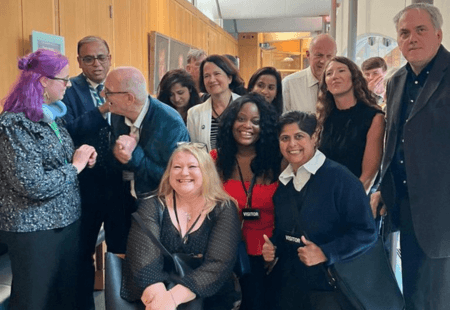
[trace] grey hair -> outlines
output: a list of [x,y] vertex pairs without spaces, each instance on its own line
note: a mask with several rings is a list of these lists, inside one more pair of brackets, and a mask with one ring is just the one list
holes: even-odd
[[398,28],[398,24],[400,19],[408,10],[412,10],[413,9],[426,11],[429,15],[432,23],[435,30],[441,30],[443,23],[443,18],[438,8],[430,4],[426,3],[416,3],[410,5],[406,7],[398,13],[395,16],[393,20],[397,30]]
[[190,64],[191,62],[196,60],[202,57],[203,56],[207,56],[207,55],[205,51],[201,49],[190,49],[187,55],[187,63]]
[[78,56],[82,45],[93,42],[99,42],[104,44],[107,50],[108,54],[110,53],[110,50],[108,45],[106,41],[103,39],[99,37],[95,36],[86,36],[79,41],[77,45],[77,50]]

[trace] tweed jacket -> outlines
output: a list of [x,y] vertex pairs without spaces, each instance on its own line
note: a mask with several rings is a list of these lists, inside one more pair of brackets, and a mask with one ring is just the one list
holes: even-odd
[[26,118],[23,113],[3,112],[0,117],[0,230],[14,232],[30,232],[60,228],[70,225],[78,219],[81,213],[79,192],[76,169],[71,163],[74,150],[73,142],[63,124],[63,120],[57,120],[61,136],[62,144],[48,124],[44,122],[34,122]]

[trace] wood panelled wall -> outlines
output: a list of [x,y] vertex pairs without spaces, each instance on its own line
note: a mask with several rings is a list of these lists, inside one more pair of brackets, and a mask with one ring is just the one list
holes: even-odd
[[209,54],[227,54],[238,55],[238,43],[233,37],[205,16],[191,4],[185,0],[32,0],[1,0],[0,21],[1,36],[0,53],[2,68],[0,76],[0,99],[5,96],[18,74],[17,63],[17,58],[31,52],[30,38],[32,30],[63,36],[65,40],[66,54],[70,62],[70,72],[72,76],[79,74],[80,70],[76,59],[77,53],[76,48],[78,40],[87,35],[98,35],[109,42],[114,67],[129,65],[139,68],[148,79],[148,49],[147,34],[151,31],[156,31],[185,43],[204,50]]

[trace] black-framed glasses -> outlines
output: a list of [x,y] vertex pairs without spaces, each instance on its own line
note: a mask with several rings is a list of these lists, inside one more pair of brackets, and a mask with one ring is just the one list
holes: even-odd
[[125,91],[117,92],[111,92],[105,89],[104,91],[104,95],[106,99],[107,98],[112,95],[119,94],[127,94],[130,92],[123,92]]
[[87,65],[93,65],[95,61],[96,60],[97,60],[101,63],[103,63],[107,62],[110,56],[111,55],[107,55],[99,54],[101,55],[93,56],[88,56],[80,57],[84,64],[85,63]]
[[67,78],[51,77],[47,77],[52,80],[59,80],[64,82],[65,86],[67,86],[69,84],[70,80],[67,76]]
[[192,145],[197,148],[200,149],[204,149],[207,153],[208,151],[207,144],[206,144],[202,142],[196,142],[180,141],[181,142],[177,142],[177,147],[179,147],[183,145]]

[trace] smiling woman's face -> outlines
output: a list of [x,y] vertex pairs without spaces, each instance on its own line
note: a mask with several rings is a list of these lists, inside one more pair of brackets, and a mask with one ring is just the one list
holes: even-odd
[[232,78],[227,75],[225,71],[224,71],[218,66],[212,62],[205,62],[203,69],[203,75],[204,85],[208,93],[212,95],[220,94],[228,90],[229,90],[229,85],[232,81]]
[[201,195],[202,191],[203,176],[200,168],[199,163],[195,156],[188,152],[181,151],[181,152],[176,153],[173,159],[172,164],[170,169],[169,182],[171,186],[176,193],[181,196],[192,196]]
[[259,138],[260,128],[260,116],[258,108],[254,102],[248,102],[243,105],[238,113],[232,129],[234,138],[237,144],[243,146],[247,146],[254,145]]
[[309,161],[314,155],[316,148],[317,139],[316,134],[313,134],[312,137],[307,133],[301,130],[296,123],[292,123],[284,126],[281,133],[279,137],[279,143],[281,152],[283,156],[291,165],[295,171],[300,167]]

